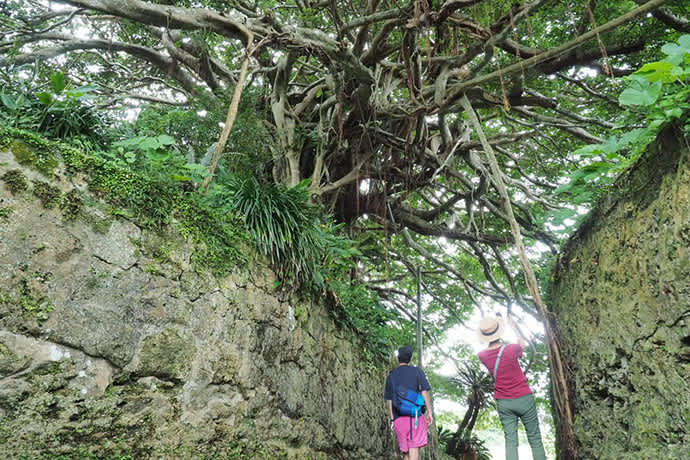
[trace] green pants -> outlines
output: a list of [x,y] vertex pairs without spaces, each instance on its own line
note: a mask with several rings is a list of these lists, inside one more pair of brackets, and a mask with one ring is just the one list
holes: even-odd
[[533,395],[530,394],[519,398],[511,399],[497,399],[498,414],[502,424],[505,438],[505,442],[506,460],[518,460],[518,419],[522,420],[532,452],[532,456],[534,460],[545,460],[545,452],[541,437],[537,414],[535,401]]

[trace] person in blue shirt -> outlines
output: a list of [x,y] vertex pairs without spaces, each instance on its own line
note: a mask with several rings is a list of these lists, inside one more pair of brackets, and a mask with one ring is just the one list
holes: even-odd
[[[433,423],[432,409],[429,392],[431,388],[424,372],[419,368],[409,364],[413,354],[413,349],[407,345],[398,350],[398,356],[399,366],[390,372],[386,380],[384,398],[387,402],[388,412],[404,460],[418,460],[420,456],[420,449],[426,445],[428,441],[427,428]],[[394,397],[397,389],[411,389],[422,394],[424,398],[426,409],[424,416],[416,417],[401,415],[393,403]]]

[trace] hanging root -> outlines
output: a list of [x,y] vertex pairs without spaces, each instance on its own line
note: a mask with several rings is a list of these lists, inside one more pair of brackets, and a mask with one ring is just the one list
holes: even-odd
[[525,279],[545,328],[548,346],[554,404],[556,412],[561,459],[568,460],[577,458],[575,439],[573,428],[574,421],[568,381],[568,373],[562,357],[559,335],[555,323],[551,318],[541,297],[534,271],[526,253],[522,239],[519,225],[516,220],[513,212],[511,202],[493,149],[488,141],[477,116],[467,96],[463,95],[460,102],[463,108],[468,115],[484,149],[490,164],[491,178],[501,197],[505,215],[510,223],[511,229],[525,275]]

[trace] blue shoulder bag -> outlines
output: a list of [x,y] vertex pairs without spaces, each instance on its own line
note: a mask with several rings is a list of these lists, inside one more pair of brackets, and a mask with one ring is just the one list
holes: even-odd
[[410,439],[412,439],[412,417],[414,417],[415,422],[413,427],[417,428],[418,417],[426,411],[425,401],[424,397],[421,393],[421,388],[419,369],[417,369],[417,386],[416,391],[412,389],[397,386],[394,381],[395,394],[394,395],[393,404],[401,416],[410,416]]

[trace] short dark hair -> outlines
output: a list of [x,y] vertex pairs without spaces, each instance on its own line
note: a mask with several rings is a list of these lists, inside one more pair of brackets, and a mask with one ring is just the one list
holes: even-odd
[[409,363],[411,360],[413,353],[413,351],[412,347],[408,346],[402,346],[398,351],[398,361],[401,363]]

